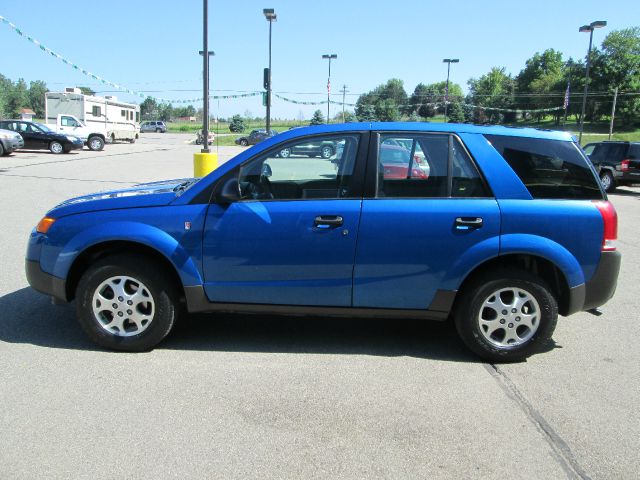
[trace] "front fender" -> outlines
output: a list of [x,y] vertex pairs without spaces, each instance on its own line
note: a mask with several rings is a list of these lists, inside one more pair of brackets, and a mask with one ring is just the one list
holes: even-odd
[[526,254],[538,256],[550,261],[560,269],[565,276],[570,288],[584,284],[585,280],[584,273],[577,259],[564,247],[560,244],[548,238],[529,234],[505,234],[501,236],[500,255],[517,254]]
[[159,228],[146,224],[130,221],[111,221],[84,229],[67,241],[56,257],[53,265],[42,265],[43,270],[47,271],[59,278],[66,278],[73,263],[80,254],[87,249],[99,244],[112,241],[124,241],[144,245],[157,251],[166,257],[174,266],[184,286],[202,285],[202,280],[199,270],[191,257],[175,238]]

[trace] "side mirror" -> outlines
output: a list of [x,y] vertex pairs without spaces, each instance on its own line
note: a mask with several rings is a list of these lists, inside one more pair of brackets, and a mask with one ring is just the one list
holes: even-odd
[[234,177],[227,180],[226,179],[216,195],[216,203],[223,204],[230,204],[240,200],[240,192],[238,180],[236,177]]

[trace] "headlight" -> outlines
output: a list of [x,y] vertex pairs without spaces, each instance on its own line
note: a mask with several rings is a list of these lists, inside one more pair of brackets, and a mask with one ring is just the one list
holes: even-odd
[[66,138],[71,142],[76,142],[78,139],[78,137],[67,135]]
[[5,133],[0,133],[0,138],[3,139],[7,140],[13,137],[12,136],[12,135]]

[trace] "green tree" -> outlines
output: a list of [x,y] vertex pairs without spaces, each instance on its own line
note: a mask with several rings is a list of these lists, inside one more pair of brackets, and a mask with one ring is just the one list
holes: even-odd
[[244,131],[246,127],[245,126],[244,119],[238,114],[237,114],[232,117],[230,122],[229,125],[229,130],[234,133],[240,133]]
[[155,120],[158,115],[158,106],[156,101],[151,97],[147,97],[140,105],[141,118],[144,120]]
[[[468,102],[481,107],[501,109],[509,109],[514,108],[514,81],[511,75],[507,74],[505,67],[493,67],[489,72],[476,79],[472,78],[468,82],[469,89]],[[495,110],[475,108],[473,121],[476,123],[484,123],[488,121],[492,123],[501,123],[505,118],[505,112]],[[507,121],[512,120],[511,114],[506,116]]]
[[0,74],[0,118],[11,116],[8,111],[8,107],[9,95],[13,87],[13,83],[7,78]]
[[158,106],[158,118],[161,120],[166,122],[171,120],[171,119],[173,115],[173,108],[171,104],[169,103],[160,103]]
[[311,126],[316,125],[320,125],[325,123],[325,120],[321,110],[319,110],[319,109],[315,111],[311,120],[310,123]]
[[26,83],[21,77],[17,82],[14,83],[5,96],[5,107],[7,116],[18,117],[21,109],[29,106],[28,91]]
[[[444,105],[446,89],[446,81],[442,81],[426,85],[421,83],[417,85],[409,100],[409,113],[415,112],[420,116],[424,118],[429,118],[434,116],[438,113],[444,113]],[[461,101],[463,98],[463,94],[461,86],[450,81],[449,86],[449,102]]]
[[463,108],[459,101],[451,102],[448,108],[448,123],[461,123],[465,122],[465,116]]
[[80,89],[82,94],[92,96],[96,94],[96,92],[92,89],[90,87],[82,86],[77,87]]
[[[593,81],[594,89],[613,92],[616,87],[623,91],[640,91],[640,26],[626,29],[612,31],[604,38],[601,51],[595,51],[592,58],[593,64]],[[640,117],[640,99],[636,96],[619,97],[618,101],[617,114],[626,126],[638,121]]]
[[[560,106],[562,101],[559,97],[554,97],[549,94],[564,91],[565,81],[565,64],[562,58],[562,53],[553,49],[548,49],[541,53],[537,52],[527,60],[524,69],[515,77],[515,82],[518,93],[523,94],[515,98],[517,108],[526,109],[536,109],[551,108]],[[556,125],[560,121],[563,111],[555,111]],[[534,115],[539,121],[544,115],[544,111]]]
[[44,118],[45,114],[45,95],[48,90],[45,82],[39,80],[30,82],[28,93],[29,105],[31,109],[35,112],[37,118]]
[[408,97],[404,89],[403,81],[399,79],[390,79],[384,84],[380,85],[373,90],[360,96],[356,103],[355,113],[359,121],[371,121],[375,120],[386,121],[400,118],[400,113],[410,113],[410,109],[408,103]]

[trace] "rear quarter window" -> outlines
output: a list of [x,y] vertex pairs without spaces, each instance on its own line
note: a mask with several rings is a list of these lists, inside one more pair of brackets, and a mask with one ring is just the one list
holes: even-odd
[[494,135],[484,135],[494,148],[498,151],[511,167],[529,191],[533,198],[542,199],[602,199],[603,195],[598,181],[586,159],[575,144],[571,142],[545,139]]

